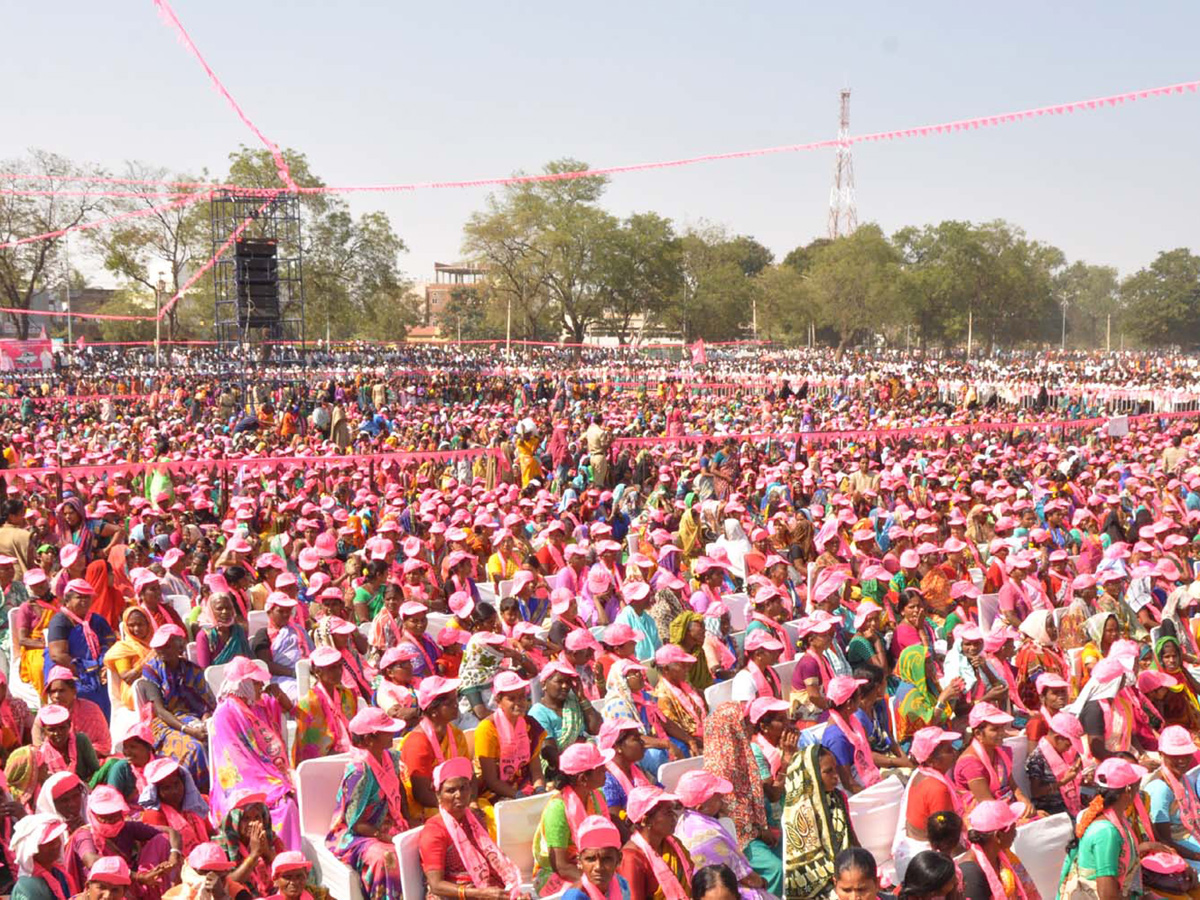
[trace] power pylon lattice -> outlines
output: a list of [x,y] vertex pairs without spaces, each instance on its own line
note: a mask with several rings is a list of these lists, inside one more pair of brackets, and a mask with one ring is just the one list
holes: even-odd
[[830,239],[834,239],[851,234],[857,228],[857,218],[852,154],[849,139],[849,113],[851,90],[847,88],[840,90],[840,114],[834,178],[831,190],[828,232]]

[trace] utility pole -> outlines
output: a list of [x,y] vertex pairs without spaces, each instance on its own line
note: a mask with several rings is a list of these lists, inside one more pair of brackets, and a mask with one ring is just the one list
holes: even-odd
[[[71,311],[70,284],[69,249],[69,237],[64,237],[63,248],[64,246],[64,271],[65,301],[64,305],[67,321],[67,342],[69,347],[73,347],[73,337]],[[73,348],[67,351],[73,353]]]
[[166,286],[164,277],[160,274],[155,287],[156,318],[155,323],[155,368],[159,370],[160,364],[161,300],[162,294]]
[[510,291],[507,296],[506,331],[506,357],[511,358],[511,336],[512,314],[512,295]]
[[1111,313],[1106,316],[1106,353],[1111,353]]
[[1065,300],[1060,303],[1062,314],[1062,324],[1060,346],[1060,352],[1065,351],[1065,343],[1066,323],[1068,304]]
[[968,312],[968,327],[967,344],[966,357],[969,361],[972,352],[973,332],[973,309]]
[[834,179],[831,190],[828,229],[829,238],[833,239],[853,233],[857,226],[856,200],[851,145],[849,141],[849,112],[851,91],[848,87],[840,90],[840,109]]

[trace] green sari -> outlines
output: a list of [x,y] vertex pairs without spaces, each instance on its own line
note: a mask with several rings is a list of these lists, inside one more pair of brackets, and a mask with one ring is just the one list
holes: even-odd
[[916,644],[906,648],[901,654],[896,667],[896,673],[901,682],[911,686],[900,701],[897,710],[897,741],[903,743],[911,740],[913,733],[921,728],[933,723],[939,713],[944,714],[947,722],[952,714],[948,706],[938,707],[937,697],[931,690],[928,683],[927,670],[929,650],[922,644]]

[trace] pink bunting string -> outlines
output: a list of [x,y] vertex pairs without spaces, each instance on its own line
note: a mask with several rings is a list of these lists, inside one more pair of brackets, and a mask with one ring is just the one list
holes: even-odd
[[210,194],[197,194],[170,203],[126,212],[97,220],[70,226],[36,235],[0,243],[0,249],[5,249],[39,241],[56,238],[73,232],[87,230],[140,217],[148,216],[178,208],[209,199]]
[[176,32],[176,36],[202,67],[213,86],[222,96],[247,127],[271,153],[281,180],[289,191],[296,192],[298,188],[277,145],[268,139],[248,117],[214,72],[190,37],[167,0],[153,0],[161,18]]

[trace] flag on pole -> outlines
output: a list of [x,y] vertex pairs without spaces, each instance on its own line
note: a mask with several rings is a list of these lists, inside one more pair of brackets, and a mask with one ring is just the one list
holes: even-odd
[[39,340],[44,341],[48,339],[48,336],[44,325],[40,328]]
[[693,365],[701,365],[706,364],[706,353],[703,339],[696,341],[691,347],[691,357]]
[[85,344],[85,338],[82,334],[76,342],[76,346],[79,351],[82,352],[84,348]]

